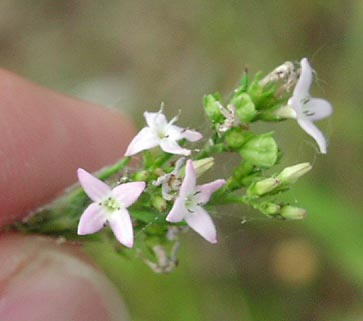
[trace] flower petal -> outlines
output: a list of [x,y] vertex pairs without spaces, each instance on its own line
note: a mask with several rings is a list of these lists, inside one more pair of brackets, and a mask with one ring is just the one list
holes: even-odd
[[178,126],[173,125],[169,123],[165,128],[166,132],[166,134],[170,140],[178,141],[184,138],[183,133],[184,129]]
[[103,228],[105,221],[106,223],[106,214],[102,206],[96,203],[92,203],[92,204],[88,206],[82,215],[79,222],[77,234],[80,235],[92,234],[98,231]]
[[205,239],[212,244],[217,243],[216,230],[215,226],[211,218],[207,212],[201,207],[196,207],[194,212],[193,213],[189,213],[185,216],[185,220],[188,225]]
[[126,209],[123,209],[114,213],[113,213],[109,220],[109,223],[112,230],[114,234],[118,241],[127,247],[131,248],[133,245],[134,240],[132,222],[129,213]]
[[189,195],[195,191],[196,179],[196,173],[192,160],[188,160],[186,166],[185,173],[185,177],[180,188],[179,196],[184,198],[185,197]]
[[327,150],[327,143],[325,138],[321,132],[313,123],[313,122],[307,119],[297,119],[298,123],[305,132],[314,138],[319,147],[320,151],[322,154],[326,154]]
[[203,137],[202,134],[196,131],[190,130],[186,130],[182,132],[183,138],[187,139],[189,141],[194,142],[199,140]]
[[102,200],[108,196],[111,192],[111,190],[109,186],[100,180],[83,169],[79,168],[77,172],[78,176],[78,178],[82,187],[86,193],[93,201],[98,202]]
[[176,140],[176,141],[180,140],[184,138],[188,140],[189,141],[194,142],[199,140],[203,137],[202,134],[196,131],[185,129],[181,127],[169,124],[166,128],[167,130],[167,134],[172,140]]
[[310,119],[311,121],[315,121],[323,119],[331,115],[331,114],[333,110],[331,104],[327,101],[323,99],[317,98],[310,98],[304,105],[303,103],[302,112],[306,118]]
[[145,187],[145,182],[129,182],[131,183],[127,183],[116,186],[112,191],[112,193],[118,201],[120,201],[123,205],[126,208],[133,204],[139,197],[142,192],[144,191]]
[[150,149],[158,145],[160,140],[152,129],[148,127],[145,127],[136,135],[129,145],[126,151],[125,156],[131,156],[141,151],[145,150]]
[[164,114],[159,111],[159,112],[154,113],[148,112],[144,112],[144,116],[148,126],[151,128],[156,129],[160,129],[165,127],[168,123],[166,118]]
[[183,220],[185,216],[189,214],[185,206],[185,201],[183,197],[178,197],[175,201],[173,206],[171,210],[166,218],[167,221],[172,222],[179,222]]
[[216,180],[207,184],[201,185],[202,186],[197,186],[196,190],[201,192],[196,196],[197,198],[197,202],[200,203],[204,204],[208,202],[212,194],[226,183],[227,182],[223,179],[219,179],[217,180]]
[[162,150],[168,153],[174,154],[187,156],[190,155],[191,151],[187,149],[185,149],[179,146],[176,141],[172,139],[165,138],[160,141],[160,146]]
[[294,89],[293,96],[300,100],[308,96],[309,96],[309,92],[312,81],[312,69],[307,59],[308,58],[302,58],[300,62],[301,68],[300,75],[297,83]]

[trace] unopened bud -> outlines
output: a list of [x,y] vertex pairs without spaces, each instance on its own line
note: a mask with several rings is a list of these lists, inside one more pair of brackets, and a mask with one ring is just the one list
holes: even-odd
[[233,97],[230,103],[232,105],[236,108],[236,112],[238,117],[240,121],[244,123],[248,123],[250,122],[256,117],[257,113],[254,102],[252,100],[250,95],[246,93],[241,93]]
[[136,181],[146,181],[148,179],[149,175],[149,173],[147,171],[143,170],[144,171],[140,171],[136,173],[135,172],[134,179]]
[[288,205],[285,205],[281,210],[280,214],[283,218],[291,220],[297,220],[302,219],[306,217],[307,213],[305,209],[292,206]]
[[[198,160],[194,160],[192,161],[194,169],[195,169],[197,177],[201,176],[202,175],[210,169],[214,164],[214,158],[212,157],[209,157]],[[181,170],[180,176],[183,177],[185,176],[185,165]]]
[[160,212],[162,212],[166,210],[167,206],[166,200],[160,196],[156,195],[158,196],[153,196],[151,200],[152,206]]
[[308,172],[312,169],[312,167],[310,163],[303,163],[288,167],[281,171],[281,173],[276,177],[283,183],[288,184],[292,184],[296,182],[296,180]]
[[236,149],[240,149],[245,142],[248,135],[240,128],[239,127],[237,128],[233,128],[226,133],[225,137],[225,141],[228,147]]
[[203,104],[207,115],[210,120],[215,123],[220,123],[223,121],[223,117],[221,113],[219,103],[215,96],[211,95],[206,95],[203,100]]
[[258,207],[261,212],[266,215],[270,215],[273,216],[279,214],[281,209],[280,205],[276,204],[277,203],[268,202],[264,202],[260,204],[259,207]]
[[197,177],[201,176],[202,175],[210,169],[214,164],[214,158],[212,157],[209,157],[198,160],[196,160],[192,161],[194,169],[195,169]]
[[271,133],[266,133],[268,134],[257,135],[248,140],[242,147],[240,150],[240,154],[244,159],[246,161],[256,166],[268,168],[272,166],[276,163],[278,156],[278,148],[276,143]]
[[281,183],[278,179],[274,178],[269,178],[262,180],[253,184],[249,189],[248,191],[249,195],[254,196],[252,195],[259,196],[269,193],[278,187]]

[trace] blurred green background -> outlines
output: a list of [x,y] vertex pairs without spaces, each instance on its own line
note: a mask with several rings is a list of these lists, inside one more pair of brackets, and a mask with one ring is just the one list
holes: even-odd
[[258,0],[234,1],[203,0],[163,1],[159,0],[107,1],[1,0],[0,5],[0,65],[40,84],[77,97],[122,110],[133,115],[140,126],[143,121],[141,114],[144,110],[154,111],[165,101],[168,116],[183,108],[181,123],[204,129],[208,125],[203,119],[200,100],[204,94],[219,91],[227,95],[238,81],[245,66],[253,73],[259,70],[267,72],[286,60],[298,60],[306,55],[319,74],[313,93],[331,100],[335,109],[333,117],[319,124],[330,142],[328,155],[318,156],[314,142],[292,121],[283,123],[258,125],[262,131],[275,130],[287,164],[308,161],[314,163],[314,169],[290,193],[290,200],[308,209],[309,215],[303,222],[275,222],[247,209],[221,209],[215,215],[220,241],[217,246],[212,246],[193,233],[185,236],[180,255],[180,266],[171,275],[156,275],[141,262],[128,262],[99,245],[90,247],[89,251],[95,255],[99,264],[118,287],[134,321],[284,321],[288,320],[353,321],[363,320],[363,251],[362,170],[363,138],[361,105],[363,64],[363,2],[359,0],[337,1]]

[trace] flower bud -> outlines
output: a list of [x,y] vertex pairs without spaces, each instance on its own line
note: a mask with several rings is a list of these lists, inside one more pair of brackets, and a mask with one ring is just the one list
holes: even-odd
[[194,168],[196,172],[196,176],[198,177],[202,175],[210,169],[214,164],[214,158],[212,157],[208,157],[198,160],[196,160],[192,161],[193,165]]
[[225,137],[225,141],[228,147],[235,149],[239,149],[245,142],[247,138],[246,132],[244,132],[241,128],[235,127],[237,128],[233,128],[226,133]]
[[156,195],[157,196],[153,196],[151,200],[152,206],[160,212],[162,212],[166,210],[167,208],[167,204],[165,200],[165,199],[160,196]]
[[281,183],[278,179],[274,178],[271,177],[257,182],[252,185],[248,190],[248,194],[252,196],[260,196],[268,193],[272,191],[278,187]]
[[[193,166],[196,172],[196,176],[199,177],[209,170],[214,164],[214,158],[213,157],[209,157],[198,160],[192,160]],[[180,172],[180,177],[184,177],[185,175],[185,167],[184,165]]]
[[236,112],[238,117],[240,121],[244,123],[248,123],[250,122],[256,117],[257,113],[255,106],[249,94],[245,93],[241,93],[233,97],[230,103],[232,105],[236,108]]
[[204,108],[208,117],[211,121],[215,123],[219,123],[223,122],[223,116],[221,113],[218,100],[212,95],[206,95],[203,100],[203,102]]
[[292,184],[296,182],[296,180],[308,172],[312,169],[312,167],[310,163],[302,163],[292,166],[288,167],[281,171],[281,172],[276,178],[280,180],[283,183],[288,184]]
[[258,209],[264,214],[266,215],[273,216],[279,214],[281,209],[280,205],[277,204],[272,202],[264,202],[260,204],[259,205]]
[[276,143],[271,133],[266,133],[268,134],[257,135],[248,140],[242,147],[240,150],[240,154],[244,159],[245,161],[249,162],[254,165],[259,167],[268,168],[272,166],[276,163],[278,156],[278,148]]
[[149,175],[149,173],[147,171],[143,170],[144,171],[140,171],[136,173],[135,172],[134,179],[136,181],[146,181],[148,179]]
[[302,219],[306,217],[307,213],[305,209],[292,206],[288,205],[285,205],[281,210],[280,214],[283,218],[291,220],[297,220]]
[[231,177],[227,182],[227,186],[229,190],[233,190],[238,189],[243,186],[248,186],[250,185],[257,180],[255,176],[257,175],[254,171],[254,166],[248,163],[244,162],[242,162],[239,166],[235,168]]

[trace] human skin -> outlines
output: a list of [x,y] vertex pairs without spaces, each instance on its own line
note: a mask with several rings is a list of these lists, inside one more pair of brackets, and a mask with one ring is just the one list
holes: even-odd
[[[79,166],[91,172],[111,163],[122,156],[128,143],[135,133],[134,127],[126,117],[117,112],[71,98],[62,95],[36,85],[7,71],[0,70],[0,228],[25,216],[28,212],[49,201],[59,194],[63,189],[76,181],[76,171]],[[39,236],[28,236],[12,233],[1,233],[0,238],[0,319],[8,321],[15,320],[85,321],[94,320],[129,320],[121,299],[112,284],[92,263],[79,246],[65,244],[59,245],[55,240]]]

